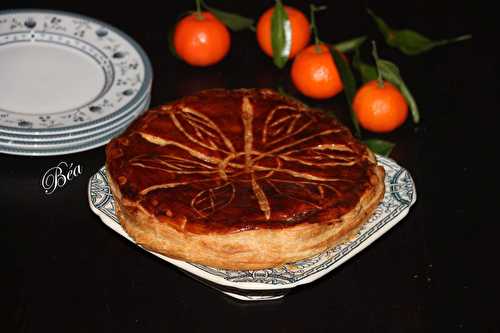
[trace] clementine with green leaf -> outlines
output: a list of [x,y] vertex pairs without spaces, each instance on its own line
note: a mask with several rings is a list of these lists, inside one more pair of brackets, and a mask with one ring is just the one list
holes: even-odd
[[[284,34],[289,35],[291,43],[289,50],[288,58],[292,58],[308,44],[311,35],[308,18],[299,10],[289,6],[283,6],[286,13],[285,19],[277,23],[282,23],[284,27]],[[268,56],[273,57],[272,34],[272,19],[276,6],[269,9],[262,14],[258,21],[256,30],[258,43],[261,48]],[[275,50],[278,52],[281,50]]]
[[195,66],[207,66],[215,64],[224,58],[228,52],[230,48],[231,41],[229,32],[225,25],[210,12],[205,12],[197,11],[181,19],[177,24],[173,33],[173,43],[176,54],[183,60],[189,64]]
[[353,109],[360,125],[364,128],[370,131],[380,133],[390,132],[399,127],[404,123],[408,116],[408,105],[404,97],[401,93],[394,85],[387,81],[372,80],[364,84],[357,92],[353,101]]

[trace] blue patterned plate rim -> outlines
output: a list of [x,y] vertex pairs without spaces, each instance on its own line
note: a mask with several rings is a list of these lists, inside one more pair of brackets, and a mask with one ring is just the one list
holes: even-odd
[[130,108],[127,112],[113,120],[104,124],[94,127],[73,132],[57,134],[45,134],[41,135],[21,134],[4,133],[0,128],[0,143],[7,140],[28,142],[34,144],[46,141],[61,141],[80,138],[100,133],[100,132],[108,130],[117,126],[136,116],[136,114],[143,109],[145,105],[149,104],[151,96],[148,94],[135,105]]
[[[84,144],[78,142],[73,145],[69,145],[64,147],[59,148],[39,149],[30,149],[14,148],[6,147],[0,144],[0,153],[4,153],[13,155],[36,156],[52,156],[63,155],[85,151],[93,149],[99,147],[108,143],[111,139],[120,134],[127,128],[127,123],[107,135],[107,136],[88,142],[82,143]],[[148,107],[146,103],[145,109]]]
[[[29,149],[38,151],[41,150],[53,149],[71,147],[77,145],[83,145],[89,142],[93,142],[107,136],[111,133],[114,133],[120,129],[125,129],[135,118],[134,114],[120,122],[102,131],[90,134],[82,137],[74,138],[69,137],[63,140],[44,142],[33,142],[10,140],[6,142],[6,140],[0,138],[0,146],[13,149]],[[137,108],[137,114],[144,109]]]
[[[173,259],[154,252],[148,251],[158,257],[196,276],[222,286],[245,290],[283,290],[288,289],[312,282],[329,273],[372,243],[405,217],[416,200],[416,190],[414,181],[408,171],[389,158],[377,156],[378,163],[383,166],[386,172],[385,181],[386,192],[383,199],[368,222],[365,223],[354,237],[339,245],[311,258],[270,269],[250,271],[236,271],[220,269]],[[114,201],[107,181],[105,167],[103,167],[89,179],[88,198],[91,210],[101,218],[102,222],[119,234],[139,246],[128,235],[120,225],[114,210]]]
[[96,148],[106,144],[114,137],[120,134],[124,128],[119,128],[105,137],[89,142],[82,144],[73,145],[60,148],[53,148],[40,150],[32,149],[13,148],[2,146],[0,143],[0,153],[4,153],[13,155],[36,156],[52,156],[63,155],[80,152]]

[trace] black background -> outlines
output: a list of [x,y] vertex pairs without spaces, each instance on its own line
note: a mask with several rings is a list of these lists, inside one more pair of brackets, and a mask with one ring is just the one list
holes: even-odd
[[[488,167],[497,151],[486,137],[495,131],[498,106],[494,82],[498,71],[498,59],[480,38],[494,27],[487,15],[480,15],[473,2],[447,1],[328,1],[316,2],[330,7],[317,16],[321,37],[326,41],[336,42],[365,34],[379,41],[379,56],[396,62],[420,106],[422,121],[417,127],[409,121],[396,132],[381,137],[398,143],[391,157],[409,170],[416,181],[418,200],[406,218],[367,249],[324,278],[294,291],[278,302],[245,303],[231,299],[199,283],[172,266],[141,250],[106,227],[89,209],[86,197],[88,180],[104,163],[104,148],[63,156],[36,158],[0,154],[0,268],[0,329],[4,332],[74,332],[277,331],[352,331],[357,332],[498,331],[497,300],[498,288],[489,283],[496,262],[494,239],[498,217],[494,215],[495,177]],[[282,87],[299,97],[288,79],[289,67],[279,72],[258,48],[254,33],[248,31],[232,33],[232,49],[224,61],[210,68],[193,68],[172,57],[168,51],[167,33],[180,13],[194,8],[194,2],[187,1],[92,3],[84,1],[2,1],[0,9],[31,7],[72,11],[105,21],[123,30],[141,44],[151,59],[154,72],[152,105],[157,105],[204,88],[219,87]],[[407,57],[385,46],[365,10],[371,8],[395,27],[408,27],[435,38],[444,38],[469,33],[475,34],[473,40],[440,48],[419,56]],[[61,161],[82,165],[84,174],[51,195],[45,195],[40,183],[42,174]],[[213,6],[256,18],[274,2],[270,1],[209,1]],[[347,108],[343,94],[327,101],[317,102],[302,98],[308,103],[334,110],[346,120]],[[307,13],[306,1],[285,1]],[[370,54],[366,45],[362,53]]]

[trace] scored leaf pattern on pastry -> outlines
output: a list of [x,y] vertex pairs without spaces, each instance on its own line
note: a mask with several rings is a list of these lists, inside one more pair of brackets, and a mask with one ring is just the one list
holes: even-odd
[[179,147],[182,156],[175,156],[177,149],[172,149],[168,155],[138,155],[129,161],[132,166],[183,176],[180,182],[176,176],[173,181],[144,188],[139,194],[146,195],[152,191],[190,185],[201,190],[191,198],[190,207],[201,217],[206,217],[227,206],[236,198],[239,187],[234,184],[244,183],[247,189],[253,192],[255,204],[268,221],[271,217],[271,191],[278,195],[303,202],[319,208],[322,201],[338,193],[336,186],[339,182],[352,182],[352,180],[329,177],[328,169],[356,164],[361,156],[344,144],[339,144],[323,139],[342,131],[342,128],[320,129],[312,125],[318,121],[318,115],[305,109],[288,106],[279,106],[269,111],[265,118],[261,133],[257,136],[252,128],[255,119],[254,108],[249,98],[243,97],[240,112],[242,126],[243,148],[240,152],[218,125],[207,116],[191,108],[183,106],[161,108],[161,112],[165,112],[174,126],[185,138],[189,144],[167,139],[142,131],[137,132],[144,139],[155,145]]

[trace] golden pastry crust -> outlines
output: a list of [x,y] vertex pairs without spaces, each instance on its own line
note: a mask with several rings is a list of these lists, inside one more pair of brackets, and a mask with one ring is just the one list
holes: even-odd
[[299,260],[319,253],[337,244],[354,232],[368,219],[384,195],[384,172],[368,149],[354,138],[347,129],[331,117],[269,90],[246,89],[234,90],[221,90],[204,91],[150,111],[134,122],[126,132],[109,143],[106,150],[108,175],[121,224],[136,242],[149,249],[177,259],[227,269],[261,269]]

